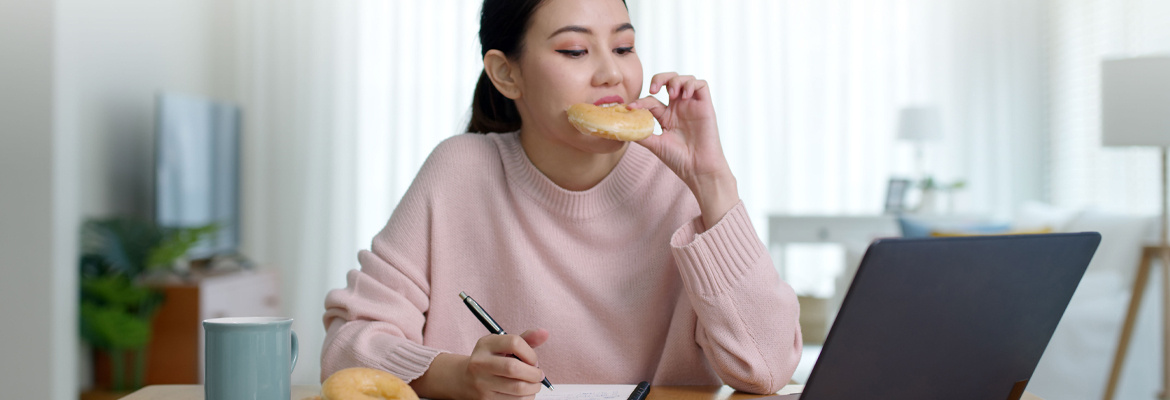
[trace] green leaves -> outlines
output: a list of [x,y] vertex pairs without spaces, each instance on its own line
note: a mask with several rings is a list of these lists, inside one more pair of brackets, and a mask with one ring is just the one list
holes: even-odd
[[88,221],[82,227],[82,255],[80,261],[80,325],[82,337],[95,348],[112,350],[141,349],[149,344],[151,333],[151,319],[164,298],[159,291],[138,284],[136,280],[145,273],[168,268],[198,242],[216,231],[215,224],[193,228],[175,228],[161,227],[149,221],[131,218],[114,218]]
[[[141,386],[144,369],[144,349],[148,347],[152,334],[151,324],[154,315],[163,300],[163,294],[156,290],[136,282],[144,273],[168,269],[202,239],[214,233],[218,229],[215,225],[187,228],[161,227],[147,220],[131,218],[113,218],[86,221],[81,230],[82,255],[79,262],[80,274],[80,333],[83,339],[96,349],[106,350],[111,356],[112,385],[115,390],[133,389]],[[124,360],[125,354],[135,354],[134,371],[128,371]],[[131,372],[135,378],[128,388],[125,379],[126,372]]]
[[948,192],[961,190],[966,187],[966,182],[963,180],[959,180],[949,183],[936,182],[932,176],[927,176],[917,183],[917,186],[922,189],[927,191],[936,190]]
[[84,279],[81,283],[81,293],[82,301],[80,308],[82,337],[94,347],[114,350],[143,348],[149,344],[151,332],[150,325],[154,313],[163,299],[161,294],[149,288],[132,284],[128,278],[122,275],[109,275]]
[[131,218],[115,218],[111,219],[87,221],[82,228],[82,238],[83,258],[89,256],[100,263],[97,268],[81,272],[114,273],[136,277],[148,271],[167,268],[201,240],[215,232],[218,228],[214,224],[191,228],[180,228],[162,227],[146,220]]
[[150,252],[146,262],[146,269],[151,270],[169,267],[175,260],[181,257],[201,240],[205,237],[212,234],[219,228],[215,224],[200,227],[187,229],[163,229],[160,235],[161,239]]

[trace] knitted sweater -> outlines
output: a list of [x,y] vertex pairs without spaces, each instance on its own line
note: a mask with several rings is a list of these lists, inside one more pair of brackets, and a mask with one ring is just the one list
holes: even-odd
[[564,190],[543,175],[527,158],[516,133],[506,134],[462,134],[443,141],[431,154],[382,231],[373,239],[371,250],[358,252],[361,269],[348,272],[346,288],[333,290],[326,296],[324,321],[327,331],[321,360],[322,380],[337,370],[358,365],[385,370],[409,381],[422,375],[439,352],[469,355],[478,339],[488,333],[459,299],[460,290],[475,298],[507,332],[516,333],[541,327],[551,332],[547,342],[536,348],[540,367],[553,383],[630,384],[645,380],[657,385],[728,385],[747,392],[773,393],[789,381],[801,355],[798,302],[792,289],[781,281],[741,202],[731,209],[715,226],[703,232],[697,200],[682,181],[647,149],[633,142],[608,177],[584,192]]

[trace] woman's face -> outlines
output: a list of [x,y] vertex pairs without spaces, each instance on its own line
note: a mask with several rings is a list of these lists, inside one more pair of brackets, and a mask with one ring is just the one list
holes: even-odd
[[551,140],[561,142],[579,150],[594,153],[608,153],[621,149],[624,143],[581,134],[568,123],[566,109],[577,103],[594,103],[607,97],[623,104],[636,100],[641,91],[642,77],[641,62],[634,51],[635,33],[622,0],[547,0],[536,10],[524,39],[524,47],[519,59],[520,75],[518,82],[520,97],[515,100],[522,113],[524,132],[532,132]]

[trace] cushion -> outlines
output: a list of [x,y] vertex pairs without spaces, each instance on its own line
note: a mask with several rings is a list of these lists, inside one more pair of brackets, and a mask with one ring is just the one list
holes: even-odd
[[1088,231],[1099,232],[1102,236],[1101,242],[1088,268],[1088,272],[1115,272],[1126,282],[1133,282],[1137,264],[1140,260],[1142,245],[1154,242],[1157,226],[1157,216],[1139,216],[1111,213],[1093,210],[1087,210],[1071,220],[1065,228],[1065,232],[1083,232]]
[[903,237],[910,238],[919,238],[937,236],[987,234],[1003,234],[1011,231],[1011,225],[1007,223],[961,222],[934,222],[919,218],[904,215],[898,217],[898,223]]
[[934,237],[950,237],[973,236],[1002,235],[1018,235],[1039,234],[1052,233],[1053,231],[1049,228],[1037,228],[1039,229],[1025,230],[1019,230],[1013,229],[991,233],[981,233],[977,231],[973,232],[969,231],[932,231],[930,235]]
[[1070,222],[1083,212],[1082,210],[1055,207],[1046,203],[1031,201],[1024,204],[1018,209],[1013,219],[1012,227],[1016,230],[1026,231],[1035,230],[1049,230],[1055,232],[1062,232],[1067,231],[1066,227]]

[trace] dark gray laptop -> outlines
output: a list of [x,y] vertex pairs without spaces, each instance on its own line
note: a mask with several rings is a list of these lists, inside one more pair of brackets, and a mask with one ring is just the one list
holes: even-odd
[[[1100,241],[1099,233],[1088,233],[879,240],[870,245],[854,278],[799,400],[909,399],[988,400],[1018,399],[1022,394]],[[797,398],[793,395],[774,398]]]

